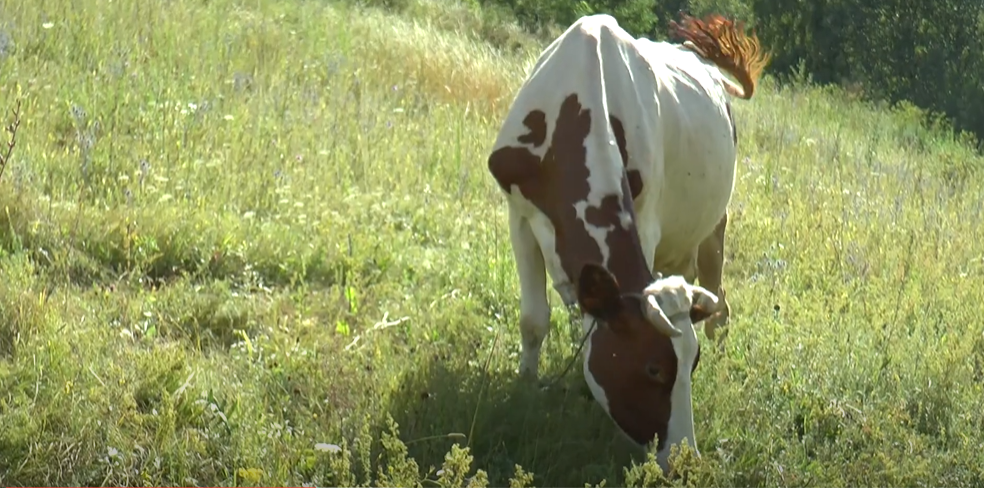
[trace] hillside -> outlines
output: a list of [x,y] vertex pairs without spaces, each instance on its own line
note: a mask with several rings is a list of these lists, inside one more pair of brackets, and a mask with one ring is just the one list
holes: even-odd
[[[17,142],[0,181],[0,480],[2,486],[482,486],[584,486],[651,486],[662,483],[654,464],[632,454],[603,412],[581,393],[583,380],[576,368],[550,391],[517,382],[518,292],[503,197],[486,170],[486,156],[508,105],[542,42],[475,8],[429,0],[407,1],[401,14],[308,0],[173,0],[151,8],[135,0],[92,2],[0,2],[0,107],[5,114],[22,100]],[[720,351],[705,343],[694,386],[696,427],[703,459],[680,464],[698,486],[982,486],[984,459],[984,324],[980,319],[984,250],[979,234],[984,187],[981,158],[971,147],[921,125],[919,113],[861,103],[842,90],[799,83],[781,89],[768,79],[752,101],[733,103],[740,137],[738,179],[729,222],[725,282],[733,311],[729,337]],[[547,340],[541,373],[551,379],[566,369],[580,338],[552,291],[554,332]]]

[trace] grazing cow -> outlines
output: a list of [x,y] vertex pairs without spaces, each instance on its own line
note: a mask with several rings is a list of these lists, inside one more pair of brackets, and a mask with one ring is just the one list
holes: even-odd
[[[691,377],[699,359],[699,342],[693,325],[728,307],[712,290],[720,290],[723,242],[727,206],[733,189],[736,161],[735,128],[725,93],[749,99],[768,56],[760,55],[757,39],[745,36],[741,26],[715,16],[705,21],[687,17],[673,29],[687,41],[682,45],[632,38],[610,15],[583,16],[544,50],[514,99],[487,162],[489,170],[507,197],[511,240],[520,282],[521,375],[537,378],[541,346],[551,326],[545,272],[568,307],[579,304],[586,336],[582,371],[593,396],[626,436],[645,446],[658,435],[657,458],[665,471],[670,447],[685,440],[696,451],[691,400]],[[740,88],[723,76],[719,67],[740,81]],[[701,286],[692,285],[699,271]]]

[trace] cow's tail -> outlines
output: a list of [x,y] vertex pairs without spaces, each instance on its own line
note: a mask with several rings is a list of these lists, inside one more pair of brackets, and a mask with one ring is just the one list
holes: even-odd
[[748,35],[744,34],[744,24],[740,22],[736,23],[715,14],[707,16],[702,20],[683,14],[680,23],[670,21],[671,34],[684,40],[683,45],[735,77],[740,82],[739,86],[727,79],[723,79],[726,90],[732,95],[747,100],[753,96],[759,77],[771,58],[770,54],[763,51],[755,34]]

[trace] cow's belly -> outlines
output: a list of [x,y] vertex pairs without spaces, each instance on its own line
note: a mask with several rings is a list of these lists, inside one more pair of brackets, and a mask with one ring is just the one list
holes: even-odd
[[694,257],[697,247],[714,229],[726,211],[733,189],[735,177],[735,151],[728,134],[728,144],[711,144],[688,153],[699,157],[690,157],[689,161],[677,156],[677,161],[688,161],[684,164],[677,164],[668,158],[664,168],[663,181],[649,181],[636,205],[639,213],[639,230],[644,246],[651,246],[655,268],[682,271]]
[[690,247],[698,245],[714,228],[726,211],[733,190],[734,174],[733,169],[721,168],[718,179],[704,179],[694,176],[686,176],[668,179],[656,212],[662,235],[661,241],[672,247]]

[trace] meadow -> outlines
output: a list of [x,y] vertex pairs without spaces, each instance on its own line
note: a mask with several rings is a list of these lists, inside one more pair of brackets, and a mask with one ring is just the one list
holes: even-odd
[[502,118],[543,42],[475,8],[436,0],[407,0],[399,12],[312,0],[0,1],[0,108],[4,127],[21,101],[16,143],[0,179],[0,486],[684,486],[984,486],[984,287],[984,241],[981,237],[984,158],[946,132],[924,125],[918,111],[859,102],[841,89],[812,87],[807,79],[781,88],[767,78],[753,100],[733,102],[740,140],[738,178],[731,207],[724,278],[733,312],[728,337],[718,348],[706,339],[693,391],[700,460],[682,453],[675,481],[664,480],[654,463],[629,447],[584,389],[578,366],[561,378],[581,339],[554,291],[554,329],[545,346],[541,374],[562,379],[547,391],[518,380],[518,284],[508,237],[505,201],[486,169],[486,158]]

